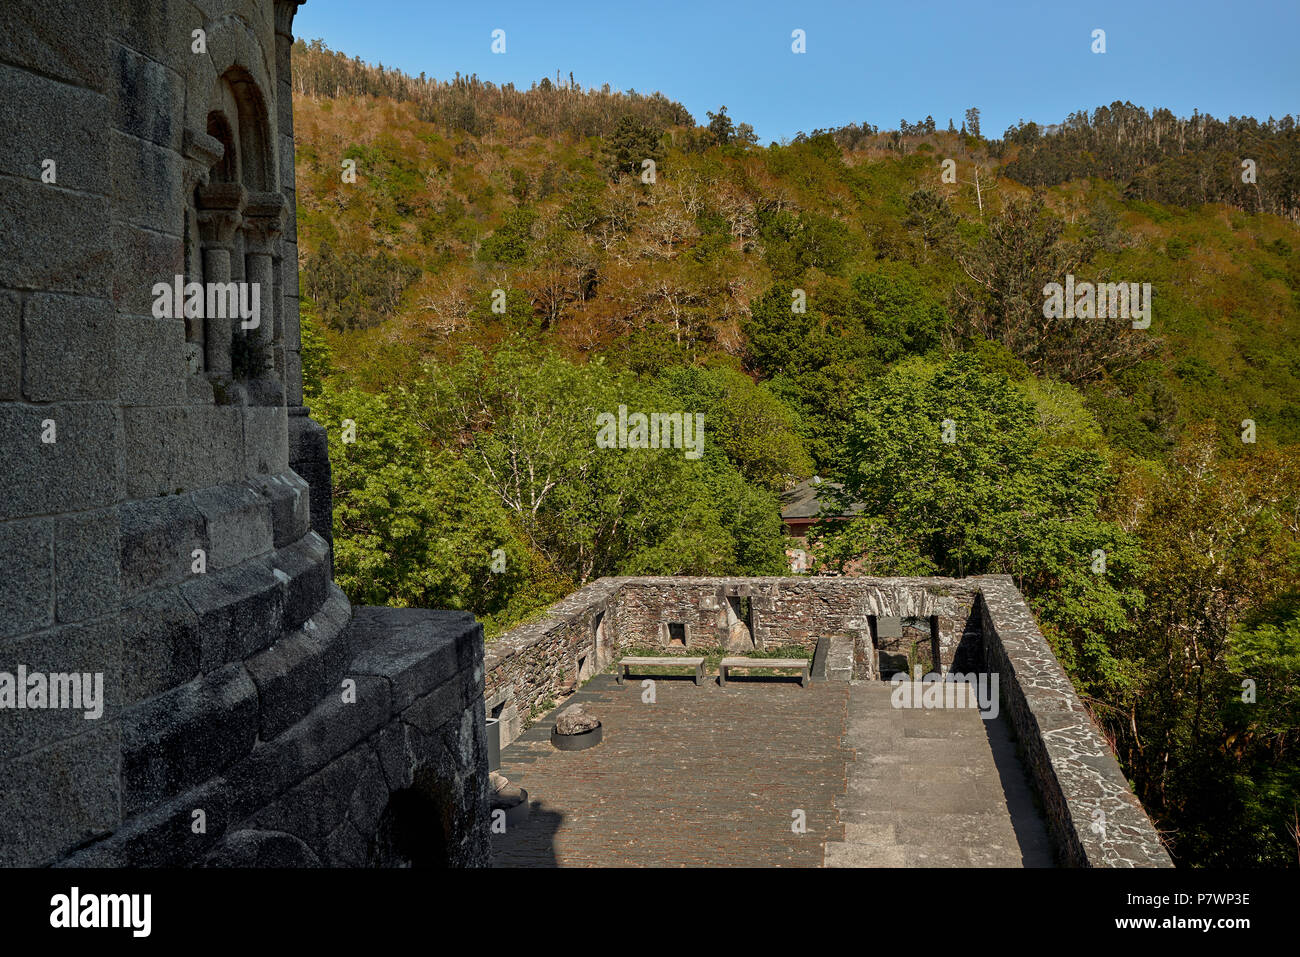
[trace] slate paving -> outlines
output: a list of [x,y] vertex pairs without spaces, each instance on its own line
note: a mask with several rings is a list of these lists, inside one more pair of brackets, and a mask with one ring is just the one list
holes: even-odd
[[[722,689],[711,680],[697,688],[690,679],[656,679],[654,704],[644,702],[641,681],[634,678],[620,687],[609,674],[597,676],[559,707],[581,702],[603,722],[603,742],[582,752],[558,752],[548,741],[555,714],[545,716],[502,752],[501,773],[529,792],[531,811],[526,821],[492,837],[495,867],[611,866],[1049,866],[1053,860],[1047,836],[1004,722],[983,722],[976,711],[894,710],[886,683],[815,682],[806,689],[786,679],[735,679]],[[804,833],[796,832],[796,811],[803,811]]]
[[849,767],[847,792],[836,800],[845,839],[827,843],[824,862],[831,867],[1051,867],[1054,863],[1052,847],[1006,721],[1001,716],[985,722],[976,709],[893,708],[890,684],[881,681],[853,683],[849,696],[847,744],[856,751],[856,761]]
[[[851,753],[843,747],[849,686],[844,683],[815,683],[805,689],[790,679],[734,678],[722,689],[711,680],[697,688],[690,679],[656,679],[654,704],[643,703],[641,680],[634,678],[619,687],[611,675],[598,675],[560,707],[582,700],[603,725],[603,743],[581,752],[560,752],[548,743],[554,715],[547,716],[502,752],[502,774],[529,792],[532,813],[525,823],[492,838],[495,866],[820,866],[826,841],[844,839],[832,804],[845,789]],[[795,810],[803,810],[807,832],[794,833]]]

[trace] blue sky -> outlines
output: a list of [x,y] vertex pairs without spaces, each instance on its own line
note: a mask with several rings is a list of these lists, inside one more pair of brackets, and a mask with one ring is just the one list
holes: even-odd
[[[1020,119],[1057,123],[1070,112],[1122,100],[1190,115],[1193,108],[1219,116],[1300,113],[1300,59],[1294,47],[1300,32],[1300,0],[1248,2],[1081,3],[911,0],[841,3],[700,0],[696,2],[432,2],[421,0],[307,0],[295,20],[295,33],[368,61],[445,79],[459,72],[526,88],[541,76],[573,73],[581,85],[662,93],[686,105],[699,122],[724,103],[734,120],[753,124],[762,143],[818,128],[865,121],[887,128],[931,114],[942,129],[950,116],[959,127],[966,107],[980,108],[984,136],[998,135]],[[791,32],[798,27],[807,33],[807,53],[791,53]],[[1106,54],[1091,52],[1093,29],[1106,30]],[[491,33],[506,30],[506,54],[491,53]]]

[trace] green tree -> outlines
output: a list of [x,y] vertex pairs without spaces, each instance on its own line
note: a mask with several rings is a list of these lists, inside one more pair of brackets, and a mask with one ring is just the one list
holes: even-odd
[[662,131],[643,124],[628,114],[621,117],[610,135],[606,149],[606,168],[613,180],[623,174],[640,175],[644,159],[651,159],[658,163],[664,158],[661,143]]
[[[410,397],[402,392],[382,396],[357,390],[336,390],[326,385],[313,397],[312,414],[330,433],[334,515],[335,578],[354,603],[405,606],[465,608],[484,615],[502,610],[527,578],[534,561],[503,508],[476,483],[466,465],[448,452],[434,453],[409,408]],[[344,441],[345,419],[355,425],[355,441]]]

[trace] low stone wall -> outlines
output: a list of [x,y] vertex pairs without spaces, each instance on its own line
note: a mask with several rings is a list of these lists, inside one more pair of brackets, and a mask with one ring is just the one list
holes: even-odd
[[1072,866],[1136,867],[1169,867],[1173,865],[1145,811],[1131,790],[1105,738],[1101,735],[1037,626],[1031,612],[1009,576],[985,576],[980,579],[979,611],[982,621],[986,671],[999,676],[1001,702],[1019,739],[1021,756],[1043,803],[1043,812],[1062,863]]
[[[497,718],[502,747],[517,738],[532,712],[546,710],[576,689],[582,680],[607,666],[614,656],[633,646],[655,646],[665,654],[687,654],[698,648],[726,647],[738,653],[751,649],[797,647],[812,654],[820,638],[852,650],[854,677],[876,678],[876,647],[891,648],[889,640],[877,640],[873,627],[878,616],[933,619],[939,667],[974,667],[978,659],[978,619],[973,615],[978,586],[974,579],[785,577],[609,577],[586,586],[550,608],[544,618],[512,630],[486,647],[486,704],[489,716]],[[680,644],[673,643],[673,626],[680,626]]]
[[552,606],[542,619],[517,627],[494,641],[485,648],[484,665],[486,674],[485,703],[488,717],[497,719],[502,748],[518,737],[534,712],[544,711],[577,689],[581,681],[607,666],[617,650],[624,646],[617,626],[620,591],[627,579],[605,578],[588,585]]

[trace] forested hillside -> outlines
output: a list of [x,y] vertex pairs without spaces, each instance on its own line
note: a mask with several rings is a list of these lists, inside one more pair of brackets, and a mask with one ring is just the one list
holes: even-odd
[[[332,435],[337,577],[355,601],[472,608],[495,635],[591,578],[612,574],[778,574],[788,571],[778,493],[813,473],[839,479],[864,515],[815,537],[816,570],[830,574],[1013,574],[1181,864],[1296,864],[1300,845],[1300,276],[1295,122],[1184,120],[1117,104],[1045,134],[1031,124],[985,140],[973,110],[950,132],[930,118],[889,131],[862,123],[763,147],[721,107],[701,124],[668,99],[545,81],[524,92],[459,77],[448,84],[377,69],[301,41],[295,48],[298,217],[307,402]],[[704,456],[664,448],[614,456],[595,444],[595,415],[619,408],[704,414]],[[1151,283],[1151,326],[1136,330],[1128,320],[1044,318],[1043,287],[1069,274],[1080,281]],[[1241,158],[1257,160],[1259,189],[1241,186]]]

